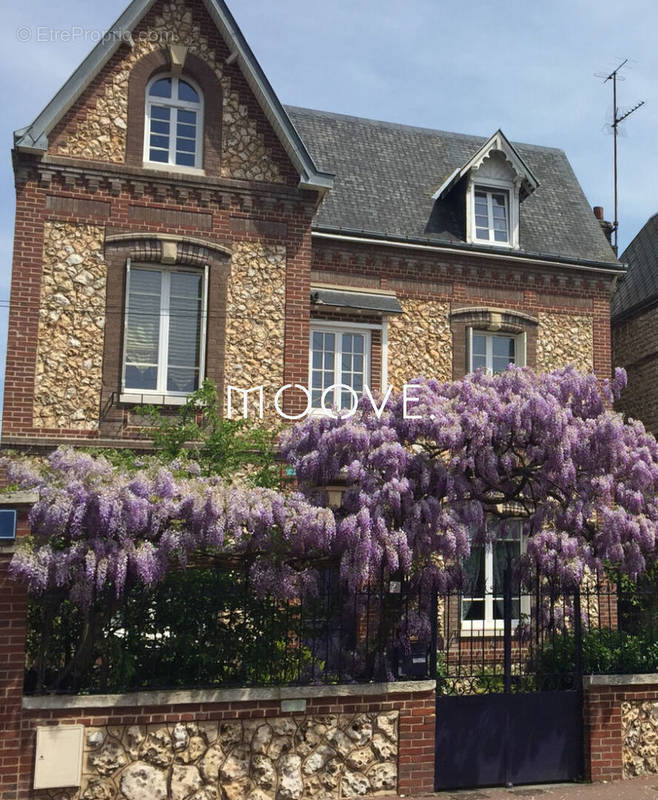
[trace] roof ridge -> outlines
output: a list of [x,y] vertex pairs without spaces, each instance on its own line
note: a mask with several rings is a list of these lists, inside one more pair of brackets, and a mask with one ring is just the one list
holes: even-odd
[[[284,104],[286,112],[296,112],[310,116],[315,116],[361,123],[387,128],[398,129],[431,135],[437,134],[471,140],[475,144],[485,143],[492,136],[479,135],[422,126],[417,126],[378,119],[324,110]],[[541,150],[564,153],[563,149],[549,146],[508,140],[516,147],[529,148],[536,150]]]

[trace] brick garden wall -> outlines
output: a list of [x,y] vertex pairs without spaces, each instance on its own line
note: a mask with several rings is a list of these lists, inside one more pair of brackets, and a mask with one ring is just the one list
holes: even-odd
[[[30,800],[49,797],[59,800],[111,800],[119,790],[130,800],[180,800],[188,796],[198,800],[271,800],[274,796],[297,800],[323,797],[327,800],[365,794],[422,793],[434,790],[435,682],[431,681],[401,683],[291,688],[222,690],[210,692],[157,692],[89,697],[23,697],[27,601],[24,587],[9,578],[8,569],[14,546],[0,545],[0,800]],[[32,791],[37,726],[79,723],[85,727],[82,787],[58,791]],[[27,533],[27,501],[19,506],[18,536]]]
[[[50,797],[65,800],[114,797],[118,789],[131,800],[193,796],[198,800],[212,800],[220,795],[230,800],[250,797],[259,800],[280,797],[299,800],[322,797],[328,800],[359,795],[426,793],[433,790],[435,702],[433,683],[390,684],[271,690],[231,690],[212,692],[145,693],[138,696],[104,696],[97,698],[26,698],[18,738],[11,747],[19,784],[13,772],[6,785],[0,782],[1,800],[22,800]],[[76,790],[37,792],[31,790],[37,725],[81,724],[85,727],[82,786]],[[305,710],[299,712],[299,701],[305,701]],[[285,710],[291,702],[298,710]]]
[[594,782],[615,780],[648,774],[658,774],[658,675],[643,675],[595,676],[586,679],[584,707],[586,764],[588,778]]

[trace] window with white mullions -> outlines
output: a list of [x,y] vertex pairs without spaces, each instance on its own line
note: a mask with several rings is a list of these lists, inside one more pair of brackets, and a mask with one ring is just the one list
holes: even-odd
[[196,168],[201,167],[202,113],[202,97],[200,92],[189,80],[173,76],[157,76],[148,84],[146,99],[146,130],[144,154],[145,161]]
[[323,391],[335,383],[336,333],[324,331],[314,331],[311,335],[311,385],[312,407],[320,408]]
[[123,391],[169,395],[186,395],[199,388],[202,363],[203,322],[205,298],[204,273],[197,271],[184,271],[136,267],[132,267],[129,272],[126,313]]
[[485,368],[488,373],[493,374],[503,372],[510,363],[524,366],[519,361],[517,350],[517,336],[473,331],[471,339],[471,358],[470,371],[474,371],[480,368]]
[[[363,392],[365,379],[365,359],[364,348],[365,338],[363,334],[342,333],[341,370],[341,383],[350,387],[359,395]],[[341,408],[350,408],[353,401],[352,396],[349,392],[343,391],[341,401]]]
[[474,193],[474,203],[476,236],[477,240],[505,243],[509,242],[508,192],[502,191],[497,191],[475,188]]
[[[504,574],[508,566],[513,570],[518,564],[521,556],[525,549],[525,538],[522,532],[522,520],[516,519],[501,521],[493,518],[487,521],[489,543],[472,545],[470,554],[463,564],[465,582],[463,595],[461,601],[461,619],[463,628],[476,630],[490,628],[502,630],[504,618]],[[511,617],[514,622],[518,622],[522,615],[529,613],[529,597],[521,593],[518,579],[512,575],[512,594]]]
[[312,407],[318,409],[322,408],[322,396],[326,389],[333,387],[324,397],[324,405],[328,410],[332,407],[350,409],[353,404],[353,396],[348,390],[340,390],[340,384],[349,387],[360,396],[364,390],[368,377],[370,336],[368,331],[325,329],[314,328],[311,332],[310,351],[310,383]]

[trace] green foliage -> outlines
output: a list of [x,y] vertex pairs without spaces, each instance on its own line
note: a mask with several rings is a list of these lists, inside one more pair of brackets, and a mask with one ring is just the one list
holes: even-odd
[[[312,662],[311,652],[304,642],[307,631],[302,629],[300,607],[293,603],[255,597],[241,570],[192,569],[173,573],[161,584],[151,589],[136,585],[119,603],[105,597],[86,613],[65,599],[50,597],[30,601],[27,652],[26,692],[40,691],[44,688],[77,692],[204,687],[244,684],[292,683],[309,679]],[[315,670],[323,668],[316,661]]]
[[[191,394],[175,414],[165,413],[161,406],[142,406],[135,411],[144,418],[143,434],[152,440],[155,451],[153,458],[175,471],[184,473],[193,461],[203,476],[215,476],[229,481],[238,476],[253,486],[276,488],[281,486],[281,466],[275,462],[275,441],[278,431],[245,419],[227,419],[222,415],[216,385],[207,378],[198,390]],[[103,450],[102,454],[118,467],[130,471],[147,460],[133,450]]]
[[[658,671],[658,643],[647,633],[629,633],[625,631],[607,628],[587,631],[583,633],[583,674],[619,674],[650,673]],[[572,675],[575,667],[575,645],[573,633],[566,633],[557,636],[543,647],[536,658],[538,684],[549,685],[556,682],[559,678]]]

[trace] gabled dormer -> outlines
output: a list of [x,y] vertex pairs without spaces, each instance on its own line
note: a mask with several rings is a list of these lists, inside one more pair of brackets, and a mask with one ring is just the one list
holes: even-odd
[[463,166],[456,169],[432,196],[436,202],[456,191],[464,203],[465,237],[466,243],[516,249],[520,247],[519,232],[520,203],[536,190],[539,184],[535,176],[516,150],[499,129]]

